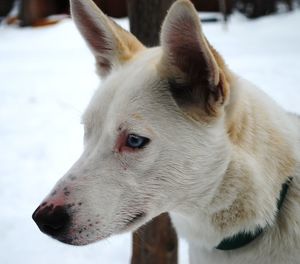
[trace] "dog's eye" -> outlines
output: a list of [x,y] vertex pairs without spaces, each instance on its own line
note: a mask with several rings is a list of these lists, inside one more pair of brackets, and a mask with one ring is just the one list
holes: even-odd
[[129,134],[127,137],[126,144],[127,147],[134,149],[140,149],[142,148],[149,143],[150,139],[148,139],[148,138],[133,134]]

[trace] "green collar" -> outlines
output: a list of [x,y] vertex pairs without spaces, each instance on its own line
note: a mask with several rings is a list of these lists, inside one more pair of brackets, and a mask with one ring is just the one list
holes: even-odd
[[[237,233],[237,234],[231,237],[223,239],[221,242],[216,248],[216,249],[225,251],[230,250],[238,249],[248,244],[253,241],[263,233],[266,230],[262,228],[258,226],[254,233],[244,232]],[[291,176],[282,186],[282,187],[279,200],[277,202],[277,216],[281,209],[289,188],[289,186],[293,178]]]

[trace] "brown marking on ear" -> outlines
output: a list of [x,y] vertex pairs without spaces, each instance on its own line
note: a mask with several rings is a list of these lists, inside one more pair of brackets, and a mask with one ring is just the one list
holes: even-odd
[[71,11],[73,19],[79,30],[85,39],[88,45],[91,49],[96,58],[96,64],[99,75],[103,77],[108,75],[113,66],[121,65],[132,59],[137,52],[141,51],[145,47],[131,34],[123,29],[101,11],[92,0],[75,0],[70,2],[71,6]]
[[216,62],[219,69],[219,75],[220,73],[219,80],[221,84],[222,84],[224,97],[224,103],[226,103],[226,100],[229,100],[230,92],[230,88],[232,80],[232,74],[226,64],[223,58],[219,53],[210,43],[206,38],[206,42]]
[[145,49],[145,48],[141,43],[136,37],[119,26],[116,22],[111,19],[109,19],[112,29],[116,37],[117,41],[117,46],[118,58],[121,63],[124,63],[130,60],[139,52]]
[[108,58],[113,49],[113,45],[109,39],[106,30],[101,25],[100,27],[98,23],[103,19],[102,23],[104,24],[107,23],[106,18],[98,8],[94,2],[87,1],[85,4],[81,1],[71,1],[71,9],[72,17],[79,30],[84,37],[86,42],[93,52],[96,58],[97,69],[99,67],[101,74],[99,75],[105,75],[111,70],[112,66],[111,62]]
[[231,79],[230,74],[228,70],[227,66],[223,58],[219,53],[210,43],[205,36],[205,40],[209,49],[213,56],[220,70],[221,68],[222,72],[224,72],[227,79],[229,80]]

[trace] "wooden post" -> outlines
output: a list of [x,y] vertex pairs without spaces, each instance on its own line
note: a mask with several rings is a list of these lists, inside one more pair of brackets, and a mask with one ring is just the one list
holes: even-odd
[[178,256],[177,249],[178,247],[177,236],[169,217],[167,213],[165,213],[154,219],[149,223],[141,228],[133,234],[133,252],[131,262],[131,264],[176,264]]
[[221,12],[223,16],[223,21],[225,25],[227,24],[228,20],[228,14],[226,2],[225,0],[219,0],[220,13]]
[[[133,234],[133,248],[131,264],[177,264],[177,251],[178,245],[176,232],[172,225],[168,214],[166,213],[155,218],[149,223],[141,228]],[[130,23],[130,30],[139,40],[147,46],[153,46],[158,45],[161,25],[168,9],[175,0],[128,0],[128,11]]]
[[14,0],[7,0],[3,1],[3,0],[2,1],[0,0],[0,20],[1,22],[1,18],[6,17],[12,9],[13,8]]
[[159,36],[162,22],[168,10],[171,5],[175,0],[127,0],[128,8],[128,12],[130,23],[130,31],[143,43],[147,46],[154,46],[158,45],[159,41]]
[[69,12],[69,4],[68,0],[42,0],[44,1],[38,0],[20,0],[19,18],[21,22],[20,21],[20,26],[41,26],[45,25],[52,24],[58,21],[58,20],[47,21],[47,16],[56,14],[60,14],[64,13],[65,14]]

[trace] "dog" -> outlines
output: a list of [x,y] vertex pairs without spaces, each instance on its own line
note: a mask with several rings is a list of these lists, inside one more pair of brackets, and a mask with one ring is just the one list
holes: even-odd
[[221,56],[205,37],[195,7],[187,0],[178,0],[171,7],[161,27],[161,46],[147,49],[131,34],[124,30],[110,19],[90,0],[71,0],[71,12],[75,23],[95,57],[97,73],[103,79],[100,89],[96,91],[82,117],[84,128],[84,150],[81,156],[62,178],[32,215],[41,231],[62,242],[73,245],[85,245],[117,234],[135,230],[163,212],[169,212],[178,234],[188,241],[190,263],[249,264],[257,263],[288,264],[300,263],[300,194],[299,169],[300,119],[295,115],[286,112],[264,93],[249,82],[238,76],[229,69]]

